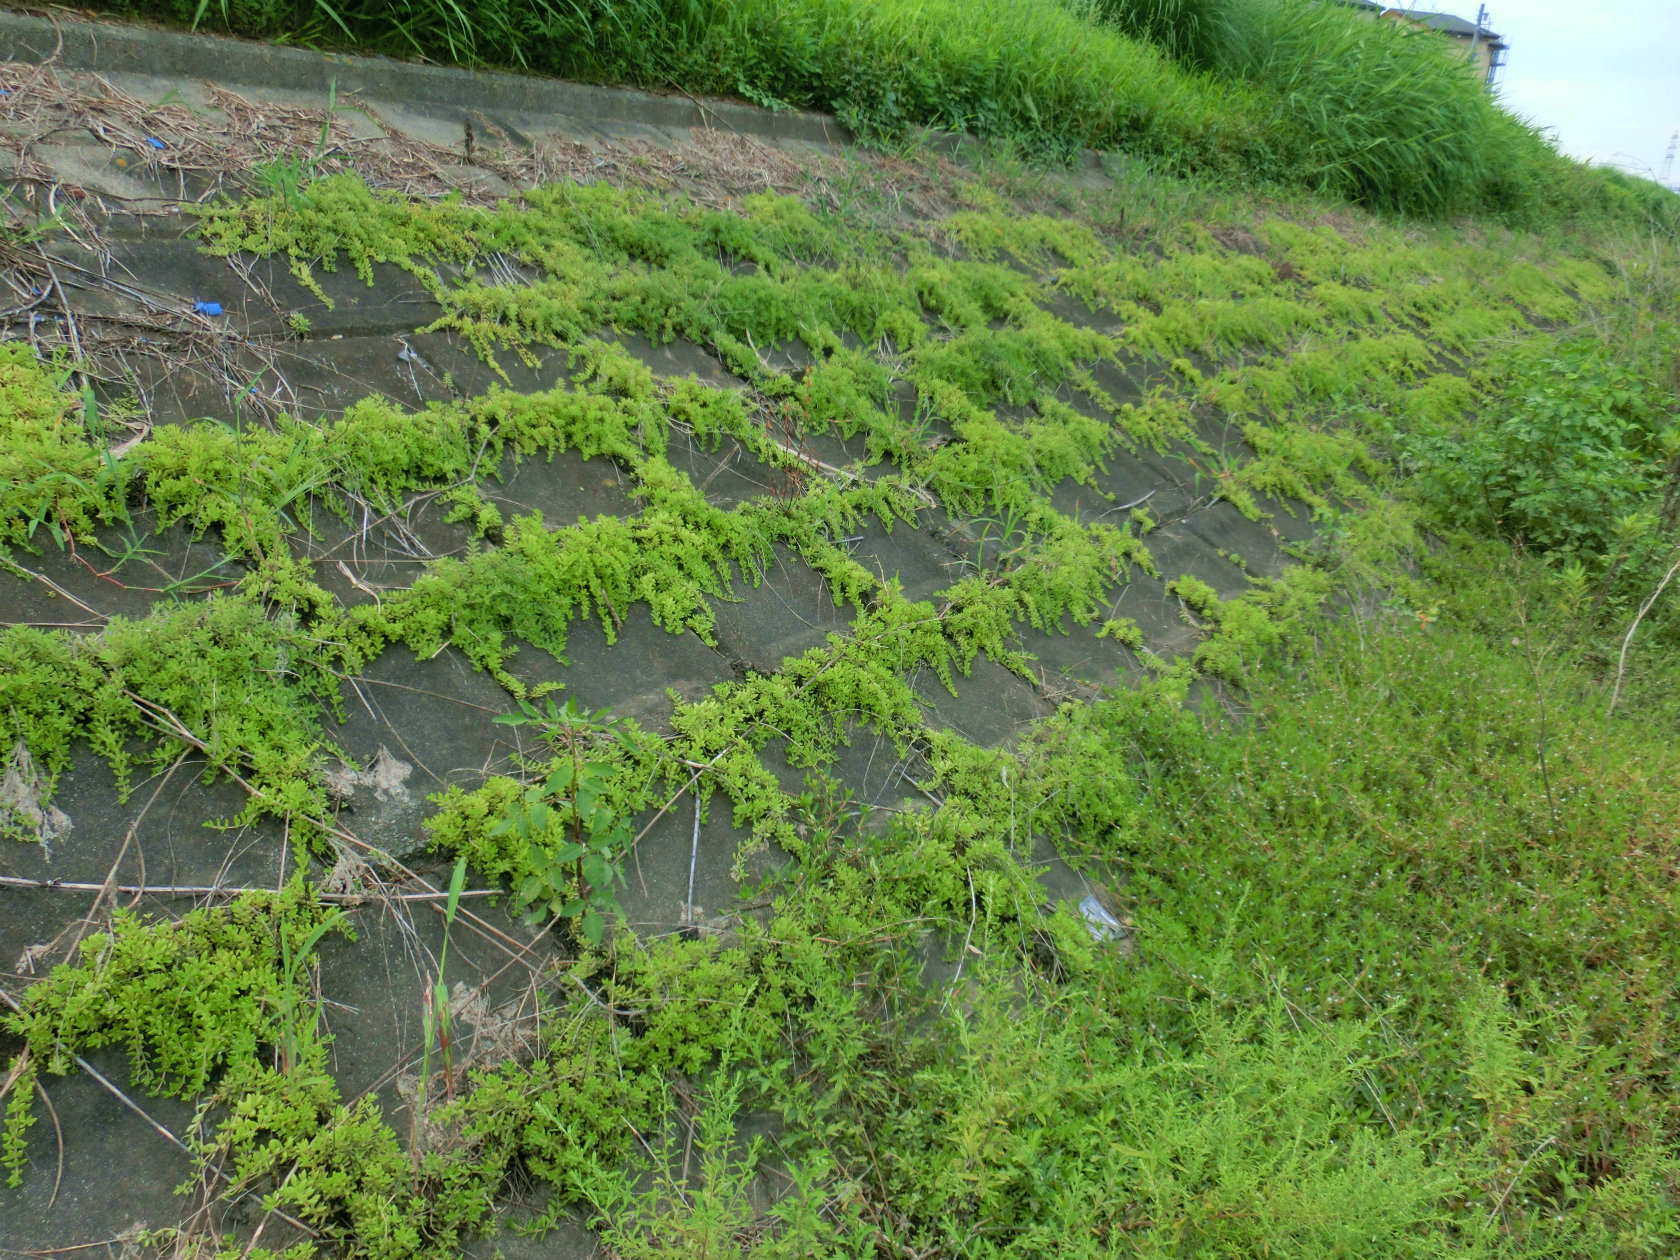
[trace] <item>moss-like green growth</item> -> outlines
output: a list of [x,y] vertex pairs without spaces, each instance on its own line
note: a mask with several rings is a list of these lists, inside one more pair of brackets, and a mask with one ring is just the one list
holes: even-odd
[[[225,1076],[244,1078],[272,1056],[287,1074],[320,1074],[325,1066],[313,1009],[302,990],[308,953],[327,922],[309,890],[298,882],[280,894],[247,894],[228,908],[197,910],[178,922],[148,923],[128,912],[118,910],[112,932],[92,934],[81,942],[77,963],[57,966],[49,977],[28,987],[20,1011],[3,1016],[3,1027],[24,1040],[22,1100],[39,1071],[62,1075],[74,1069],[73,1057],[104,1045],[124,1046],[134,1080],[151,1092],[194,1098]],[[4,1164],[13,1186],[20,1184],[24,1155],[21,1139],[30,1118],[27,1103],[14,1102],[5,1137]]]
[[57,544],[91,542],[96,525],[123,519],[126,483],[122,464],[110,456],[97,410],[90,397],[83,399],[64,392],[71,373],[62,364],[46,365],[38,361],[27,342],[0,343],[0,484],[6,487],[0,506],[0,549],[8,544],[36,546],[36,534],[43,526]]

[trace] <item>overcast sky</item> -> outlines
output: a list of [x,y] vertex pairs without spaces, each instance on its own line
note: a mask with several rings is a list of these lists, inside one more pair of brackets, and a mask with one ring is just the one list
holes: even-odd
[[[1509,109],[1555,132],[1563,149],[1575,156],[1649,175],[1658,172],[1671,135],[1680,127],[1680,0],[1488,0],[1488,26],[1509,41],[1508,63],[1499,80],[1499,94]],[[1476,17],[1476,0],[1426,0],[1415,7],[1451,11],[1472,20]],[[1679,160],[1673,178],[1680,181]]]

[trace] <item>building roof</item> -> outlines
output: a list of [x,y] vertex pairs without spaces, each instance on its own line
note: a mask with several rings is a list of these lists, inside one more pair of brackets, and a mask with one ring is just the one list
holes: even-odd
[[1422,25],[1447,34],[1464,38],[1476,38],[1494,45],[1503,45],[1503,38],[1486,27],[1479,27],[1476,23],[1450,14],[1412,11],[1400,11],[1405,16]]

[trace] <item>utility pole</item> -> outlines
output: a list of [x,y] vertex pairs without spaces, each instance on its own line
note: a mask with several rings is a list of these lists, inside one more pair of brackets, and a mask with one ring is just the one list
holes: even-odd
[[1680,148],[1680,129],[1671,136],[1662,164],[1658,178],[1659,183],[1668,185],[1672,174],[1676,156],[1677,148]]
[[1481,35],[1483,30],[1487,15],[1486,4],[1479,5],[1470,51],[1470,62],[1474,65]]

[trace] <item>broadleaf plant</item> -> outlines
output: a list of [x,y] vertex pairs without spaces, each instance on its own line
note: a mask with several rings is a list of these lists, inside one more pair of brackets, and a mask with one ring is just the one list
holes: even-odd
[[500,716],[495,721],[508,726],[536,726],[564,758],[541,782],[527,787],[502,820],[489,829],[492,836],[516,834],[527,844],[528,872],[513,890],[516,902],[534,921],[544,916],[578,920],[579,929],[590,944],[600,944],[609,918],[620,913],[615,889],[623,884],[622,859],[631,841],[628,820],[616,812],[607,793],[619,771],[612,762],[589,757],[590,751],[610,739],[634,748],[605,708],[590,712],[569,698],[562,707],[550,695],[542,708],[521,697],[519,713]]

